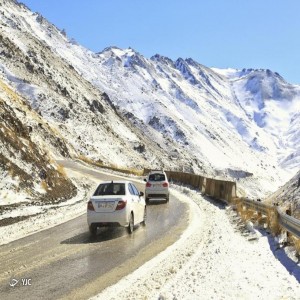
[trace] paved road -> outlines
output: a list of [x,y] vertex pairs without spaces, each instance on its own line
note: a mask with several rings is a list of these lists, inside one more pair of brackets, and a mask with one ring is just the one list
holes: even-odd
[[[169,204],[160,203],[148,206],[147,227],[138,226],[132,235],[128,235],[124,228],[106,229],[99,230],[97,237],[91,238],[88,231],[85,214],[58,226],[43,231],[0,247],[0,299],[86,299],[98,293],[106,287],[116,282],[124,276],[130,273],[173,243],[178,239],[188,222],[188,206],[171,195]],[[100,180],[108,180],[117,179],[118,176],[102,174],[98,171],[93,171],[72,162],[64,162],[64,166],[82,173],[91,175]],[[20,280],[14,288],[9,285],[13,278]],[[135,183],[140,190],[144,190],[144,183]],[[25,279],[23,283],[32,284],[23,286],[21,279]]]

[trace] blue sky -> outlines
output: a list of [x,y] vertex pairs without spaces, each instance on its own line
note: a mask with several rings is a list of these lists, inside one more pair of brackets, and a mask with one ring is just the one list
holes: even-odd
[[151,0],[51,0],[20,0],[32,10],[40,13],[59,28],[66,30],[68,37],[73,38],[79,43],[97,53],[109,46],[117,46],[121,48],[131,47],[148,58],[157,53],[174,59],[190,57],[202,64],[211,67],[228,68],[268,68],[281,74],[288,82],[300,84],[300,0],[208,0],[204,1],[200,0]]

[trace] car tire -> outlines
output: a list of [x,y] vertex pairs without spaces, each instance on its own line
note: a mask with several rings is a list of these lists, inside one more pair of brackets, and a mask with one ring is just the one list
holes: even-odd
[[170,202],[169,201],[169,194],[166,198],[166,203]]
[[147,209],[145,205],[144,211],[144,215],[142,223],[143,226],[146,226],[147,214]]
[[145,200],[147,205],[151,204],[150,203],[150,202],[149,198],[145,198],[147,199]]
[[134,217],[132,212],[130,215],[129,224],[127,228],[129,234],[132,234],[134,229]]
[[92,236],[96,236],[97,232],[97,226],[96,226],[93,224],[92,223],[89,227],[89,231]]

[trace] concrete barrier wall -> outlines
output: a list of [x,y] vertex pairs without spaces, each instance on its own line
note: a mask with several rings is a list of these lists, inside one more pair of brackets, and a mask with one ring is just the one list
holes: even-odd
[[[169,171],[165,171],[167,175],[169,180],[175,183],[179,183],[189,185],[205,194],[218,199],[226,200],[228,203],[236,205],[239,203],[242,204],[242,207],[247,209],[254,210],[258,212],[274,219],[274,213],[270,215],[270,211],[275,211],[280,224],[283,228],[291,233],[300,241],[300,220],[296,219],[281,212],[279,209],[260,202],[249,200],[245,198],[238,198],[236,194],[236,182],[216,179],[206,177],[194,174],[181,172]],[[144,169],[144,175],[147,175],[151,170],[149,169]],[[272,223],[269,220],[268,223]]]
[[[236,198],[236,182],[216,179],[206,177],[199,175],[189,173],[172,171],[165,171],[167,175],[169,181],[189,185],[196,189],[200,190],[203,193],[215,198],[225,200],[229,202],[234,198]],[[149,169],[144,169],[144,175],[147,175],[151,170]]]

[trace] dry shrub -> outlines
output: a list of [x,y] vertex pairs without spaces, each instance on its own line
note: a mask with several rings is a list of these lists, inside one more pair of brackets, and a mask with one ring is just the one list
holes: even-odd
[[292,235],[292,237],[291,237],[296,251],[299,258],[300,254],[300,239],[299,239],[296,237]]
[[243,221],[252,220],[257,211],[250,209],[249,209],[245,206],[242,199],[238,198],[234,198],[233,201],[235,203],[236,209],[242,220]]
[[8,173],[11,178],[15,177],[14,176],[14,172],[15,173],[13,168],[11,166],[8,170]]
[[45,180],[42,180],[41,183],[41,188],[45,190],[46,192],[48,189],[48,188],[47,184]]
[[268,209],[268,213],[267,217],[268,221],[268,226],[274,235],[278,235],[281,233],[282,229],[279,223],[279,219],[277,209],[273,207],[272,207]]
[[256,222],[261,226],[268,223],[268,218],[265,216],[261,214],[258,214],[257,217]]
[[144,174],[144,170],[142,168],[141,170],[130,168],[121,168],[114,164],[106,165],[105,165],[101,162],[97,162],[90,159],[82,155],[78,156],[78,159],[83,161],[87,163],[98,167],[112,170],[127,174],[133,174],[138,176],[142,176]]
[[21,102],[20,99],[20,97],[7,85],[1,80],[0,82],[0,86],[10,98],[19,103]]
[[[94,162],[91,162],[93,161],[85,156],[81,155],[80,156],[79,154],[78,159],[90,164],[91,164]],[[101,163],[94,163],[95,164],[99,165]]]
[[253,214],[254,216],[254,211],[250,210],[246,208],[247,209],[244,209],[241,215],[241,219],[245,222],[245,221],[252,220]]
[[57,171],[64,177],[67,177],[64,167],[62,165],[58,165],[57,167]]
[[241,217],[244,221],[244,216],[245,212],[244,207],[242,200],[240,200],[236,202],[236,209],[238,213]]
[[243,221],[251,220],[255,212],[255,211],[249,209],[245,209],[247,210],[244,210],[242,216],[240,217],[244,220]]
[[236,197],[234,197],[229,201],[228,201],[230,205],[237,206],[237,204],[241,201],[240,198]]
[[103,167],[106,168],[116,171],[121,172],[127,174],[133,174],[138,176],[142,176],[144,172],[145,171],[131,168],[121,168],[114,164],[108,165],[110,166],[105,166],[102,164]]

